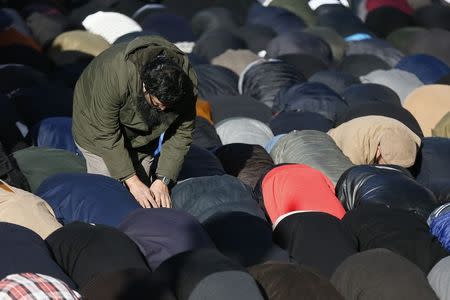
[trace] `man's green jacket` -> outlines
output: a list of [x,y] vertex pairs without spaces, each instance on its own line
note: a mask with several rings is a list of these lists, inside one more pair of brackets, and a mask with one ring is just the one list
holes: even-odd
[[[112,46],[103,52],[92,61],[83,72],[76,85],[74,93],[73,116],[73,124],[72,129],[75,141],[83,148],[103,158],[112,177],[122,181],[135,174],[135,167],[144,156],[151,155],[156,148],[161,134],[166,131],[156,172],[159,175],[166,176],[172,180],[176,180],[191,143],[195,117],[195,107],[197,91],[197,77],[185,54],[175,46],[163,38],[155,36],[138,37],[128,43],[121,43]],[[166,112],[169,121],[154,128],[148,127],[137,108],[137,97],[142,96],[142,83],[140,76],[143,66],[157,56],[163,53],[180,66],[193,82],[195,98],[191,99],[184,99],[172,111]]]

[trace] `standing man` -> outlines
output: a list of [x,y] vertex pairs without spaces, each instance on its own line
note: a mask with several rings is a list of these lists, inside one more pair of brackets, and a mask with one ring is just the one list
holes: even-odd
[[[138,202],[144,207],[171,207],[168,185],[175,182],[191,143],[194,126],[197,91],[197,78],[185,54],[170,42],[158,36],[137,37],[130,42],[113,45],[94,59],[83,72],[76,85],[74,93],[73,116],[73,133],[76,144],[86,159],[88,173],[102,174],[124,182]],[[150,171],[154,151],[157,147],[161,133],[165,133],[153,183]]]

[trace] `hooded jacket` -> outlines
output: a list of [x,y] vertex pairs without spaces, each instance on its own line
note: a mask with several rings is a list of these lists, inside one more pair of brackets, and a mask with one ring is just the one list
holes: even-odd
[[[165,138],[157,168],[156,173],[175,181],[191,142],[195,116],[195,105],[197,90],[197,78],[185,54],[176,47],[161,37],[153,36],[137,37],[129,43],[120,43],[111,47],[103,52],[84,70],[75,87],[73,110],[73,124],[72,129],[75,141],[83,148],[103,158],[113,179],[125,180],[135,174],[134,164],[145,156],[150,155],[157,146],[160,135],[165,131]],[[192,81],[194,88],[194,99],[182,99],[173,111],[167,112],[168,122],[150,129],[137,109],[137,100],[142,90],[142,81],[139,76],[145,64],[162,53],[179,65]]]
[[372,116],[374,115],[356,118],[342,124],[328,132],[342,152],[350,159],[353,164],[374,164],[378,146],[380,146],[383,157],[388,164],[395,164],[404,167],[409,167],[413,165],[416,158],[417,150],[420,146],[421,140],[418,136],[401,122],[391,118],[382,116]]

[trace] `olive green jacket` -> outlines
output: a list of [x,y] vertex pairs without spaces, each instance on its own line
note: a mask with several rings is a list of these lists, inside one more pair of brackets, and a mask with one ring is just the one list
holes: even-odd
[[[72,129],[75,141],[83,148],[103,158],[112,177],[122,181],[135,174],[135,167],[144,156],[151,155],[157,146],[160,135],[165,132],[164,142],[161,151],[156,173],[175,181],[191,144],[195,117],[195,106],[197,91],[197,78],[188,60],[187,55],[165,39],[155,36],[138,37],[128,43],[121,43],[112,46],[94,59],[85,69],[77,82],[74,93],[73,114],[73,122]],[[165,54],[182,68],[193,82],[195,98],[191,99],[184,99],[172,111],[167,112],[169,122],[150,129],[140,114],[137,110],[137,98],[142,92],[141,70],[146,63],[161,53]]]

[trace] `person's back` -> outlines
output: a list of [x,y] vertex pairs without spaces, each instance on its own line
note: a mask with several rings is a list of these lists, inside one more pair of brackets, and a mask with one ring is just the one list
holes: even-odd
[[347,157],[355,164],[395,164],[404,167],[409,167],[414,164],[418,148],[421,142],[420,138],[407,127],[400,122],[394,119],[382,116],[364,116],[349,121],[342,124],[336,128],[330,130],[328,133],[333,139]]

